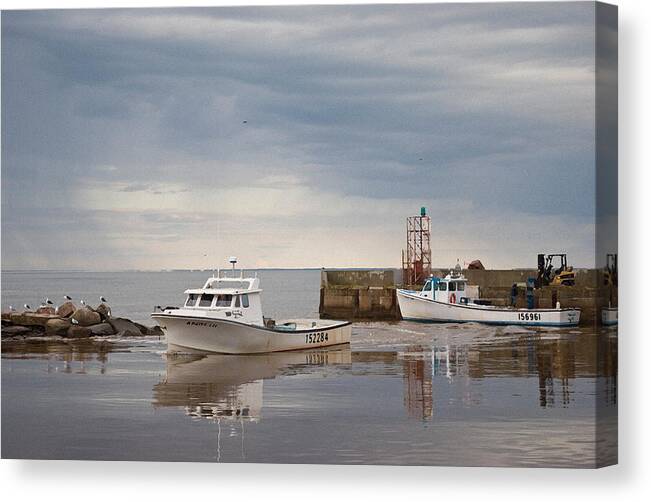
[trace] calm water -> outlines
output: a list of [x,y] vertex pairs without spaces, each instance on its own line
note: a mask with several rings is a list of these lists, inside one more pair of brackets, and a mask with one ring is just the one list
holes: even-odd
[[[474,325],[432,325],[402,322],[354,324],[351,348],[250,356],[192,354],[167,356],[163,339],[80,341],[72,343],[36,342],[2,345],[2,457],[21,458],[310,463],[352,463],[587,467],[616,461],[617,339],[614,329],[597,334],[585,329],[542,330]],[[202,284],[205,272],[117,273],[2,273],[2,305],[40,302],[40,295],[59,299],[64,293],[91,301],[102,294],[108,297],[115,314],[147,322],[153,304],[180,304],[185,288]],[[263,271],[264,308],[271,316],[317,316],[319,271]],[[599,428],[595,427],[595,412],[601,418]]]

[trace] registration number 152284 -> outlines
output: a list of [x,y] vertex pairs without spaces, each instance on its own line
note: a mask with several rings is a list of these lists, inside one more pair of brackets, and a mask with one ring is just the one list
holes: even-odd
[[308,343],[321,343],[327,341],[328,341],[328,333],[326,332],[320,332],[316,333],[310,333],[305,335],[305,342]]

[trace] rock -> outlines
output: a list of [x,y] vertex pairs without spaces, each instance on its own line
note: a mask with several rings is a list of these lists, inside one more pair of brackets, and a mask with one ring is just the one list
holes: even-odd
[[158,325],[151,327],[147,326],[137,323],[133,322],[138,328],[143,336],[159,336],[163,335],[163,331],[162,330]]
[[91,331],[91,336],[112,336],[114,333],[113,327],[107,322],[102,322],[102,323],[94,325],[89,328]]
[[105,320],[111,317],[111,310],[109,306],[104,303],[102,303],[97,306],[98,307],[94,310],[101,315],[102,320]]
[[150,328],[149,329],[148,335],[153,336],[158,336],[160,337],[164,335],[164,333],[160,326],[157,325]]
[[142,334],[140,330],[137,325],[133,322],[127,319],[121,318],[110,318],[106,320],[112,327],[115,333],[121,336],[141,336]]
[[80,326],[84,327],[93,325],[98,324],[102,321],[100,314],[94,311],[88,307],[80,307],[72,314],[71,319]]
[[56,315],[43,314],[39,314],[28,312],[22,313],[12,313],[10,318],[13,323],[17,325],[28,326],[40,326],[44,328],[50,319],[57,319],[60,317]]
[[56,313],[55,308],[50,306],[41,306],[36,310],[36,314],[42,314],[55,315]]
[[27,336],[31,335],[32,331],[30,328],[23,326],[10,326],[8,327],[3,327],[1,332],[2,338],[10,338],[20,336]]
[[149,328],[148,327],[138,323],[134,322],[134,324],[139,330],[142,335],[147,335],[149,330]]
[[70,320],[66,319],[51,319],[46,323],[45,331],[48,336],[66,336],[68,330],[71,326]]
[[68,329],[66,335],[69,338],[86,338],[92,335],[91,328],[77,325],[71,325]]
[[71,316],[75,311],[76,307],[71,301],[67,301],[61,305],[57,308],[56,312],[59,316],[63,318],[67,318]]

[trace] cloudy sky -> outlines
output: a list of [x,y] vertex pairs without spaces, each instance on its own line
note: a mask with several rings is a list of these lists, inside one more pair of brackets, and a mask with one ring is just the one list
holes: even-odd
[[595,12],[593,3],[525,4],[431,4],[427,5],[2,12],[2,268],[7,269],[145,269],[209,267],[234,254],[249,267],[398,266],[405,237],[405,218],[426,205],[433,218],[433,263],[441,267],[478,258],[489,268],[535,267],[536,253],[565,251],[577,267],[594,263],[595,67]]

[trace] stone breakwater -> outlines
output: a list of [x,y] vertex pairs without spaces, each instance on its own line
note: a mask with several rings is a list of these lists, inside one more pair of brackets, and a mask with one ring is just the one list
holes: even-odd
[[34,311],[12,312],[3,312],[1,320],[2,324],[2,340],[19,340],[28,338],[49,337],[55,337],[65,339],[72,339],[113,336],[126,337],[149,336],[162,336],[163,332],[158,326],[148,327],[125,318],[113,317],[109,306],[103,303],[94,308],[87,306],[76,307],[72,302],[67,302],[56,308],[50,307],[40,307]]

